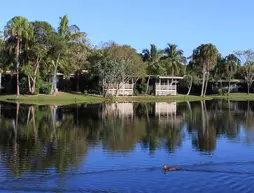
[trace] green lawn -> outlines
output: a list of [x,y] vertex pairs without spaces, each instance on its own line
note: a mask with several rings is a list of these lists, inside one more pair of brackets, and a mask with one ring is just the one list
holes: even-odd
[[207,97],[203,98],[199,96],[195,96],[191,95],[188,96],[184,95],[179,95],[175,96],[140,96],[124,97],[120,97],[116,98],[116,101],[121,102],[165,102],[170,101],[193,101],[208,100],[212,99],[211,97]]
[[[25,104],[36,104],[45,105],[50,104],[63,105],[83,103],[100,103],[106,100],[101,96],[85,96],[81,94],[74,94],[59,92],[57,96],[45,95],[22,95],[17,99],[15,95],[4,95],[0,96],[0,101],[9,102],[19,102]],[[193,101],[208,100],[217,99],[242,100],[254,100],[254,94],[250,94],[248,95],[244,93],[234,93],[227,96],[226,94],[225,96],[211,95],[204,97],[190,95],[188,96],[184,95],[170,96],[138,96],[124,97],[120,97],[114,98],[114,101],[121,102],[167,102],[174,101],[178,102],[185,101]]]
[[254,93],[249,94],[249,95],[245,93],[232,93],[228,96],[229,95],[222,96],[214,95],[210,95],[210,97],[212,97],[214,99],[224,99],[235,100],[239,101],[248,100],[254,100]]
[[49,104],[64,105],[82,103],[100,103],[104,101],[104,98],[99,96],[87,96],[75,94],[65,93],[59,92],[57,96],[45,95],[20,95],[20,96],[17,100],[16,95],[6,95],[0,96],[0,101],[9,102],[19,102],[25,104],[36,104],[45,105]]

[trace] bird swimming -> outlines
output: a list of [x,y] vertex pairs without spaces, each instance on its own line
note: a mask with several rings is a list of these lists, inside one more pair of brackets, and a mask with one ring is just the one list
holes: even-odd
[[164,163],[163,168],[164,172],[169,171],[177,171],[181,169],[174,167],[169,167],[165,164]]

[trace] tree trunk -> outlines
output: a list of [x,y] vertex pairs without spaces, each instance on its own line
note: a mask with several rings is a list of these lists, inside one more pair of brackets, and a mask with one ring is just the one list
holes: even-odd
[[79,73],[79,69],[77,72],[77,77],[76,90],[78,93],[80,91],[79,84],[79,76],[80,78]]
[[31,93],[34,94],[36,89],[35,85],[36,87],[36,77],[33,79],[32,77],[32,84]]
[[206,72],[204,70],[203,72],[203,77],[202,84],[201,97],[203,97],[204,91],[205,80],[206,76]]
[[115,96],[118,97],[119,93],[119,91],[120,87],[118,83],[117,86],[117,87]]
[[147,103],[145,103],[146,111],[147,122],[150,123],[149,115],[148,106],[147,108]]
[[55,95],[56,93],[56,85],[57,71],[57,64],[53,67],[55,67],[53,77],[51,89],[51,95]]
[[32,93],[31,85],[30,76],[27,76],[28,82],[29,93],[33,94]]
[[36,127],[35,120],[35,111],[34,106],[31,106],[32,120],[33,127],[35,139],[35,143],[37,143],[38,135],[38,131]]
[[187,103],[190,113],[190,118],[192,122],[192,116],[193,118],[192,114],[192,110],[191,105],[189,101],[187,101]]
[[14,131],[15,135],[14,140],[14,146],[13,144],[14,148],[14,160],[16,160],[17,152],[17,135],[18,125],[19,111],[20,104],[18,102],[16,105],[16,117]]
[[206,82],[205,87],[205,88],[203,96],[205,97],[206,95],[207,88],[209,80],[209,73],[208,71],[207,76],[205,84]]
[[228,90],[228,96],[230,94],[230,90],[231,82],[231,76],[229,77]]
[[248,88],[247,92],[248,96],[250,92],[250,84],[247,83],[247,88],[248,86],[247,90]]
[[51,91],[51,95],[54,95],[55,97],[57,90],[56,92],[57,87],[56,85],[57,73],[58,64],[60,57],[60,53],[57,58],[56,62],[52,61],[52,62],[54,66],[54,73],[52,83]]
[[189,95],[191,91],[192,86],[193,78],[194,77],[190,76],[191,77],[191,81],[189,87],[188,93],[185,95]]
[[200,101],[201,103],[201,109],[202,115],[201,113],[202,119],[201,117],[202,121],[202,134],[204,135],[205,130],[206,126],[205,117],[204,105],[204,101]]
[[27,126],[29,124],[30,120],[31,107],[30,106],[28,110],[27,121]]
[[[108,86],[106,87],[106,89],[105,88],[103,93],[103,97],[106,98],[108,92]],[[105,90],[107,90],[105,91]]]
[[146,90],[145,94],[149,93],[148,92],[150,80],[150,76],[149,74],[148,78]]
[[0,92],[2,88],[2,73],[0,71]]
[[17,83],[16,88],[17,86],[16,94],[17,98],[18,98],[20,94],[19,87],[19,70],[20,60],[19,56],[20,50],[20,39],[17,39],[16,52],[16,57],[17,61],[16,68],[16,85]]
[[36,77],[39,67],[39,66],[41,59],[40,60],[38,56],[36,63],[35,64],[34,77],[32,77],[34,78],[30,77],[32,81],[31,93],[34,94],[36,90]]

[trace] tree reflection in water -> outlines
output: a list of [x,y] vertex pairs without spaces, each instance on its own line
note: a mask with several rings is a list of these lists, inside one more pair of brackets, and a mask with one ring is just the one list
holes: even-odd
[[192,138],[193,148],[200,152],[213,153],[216,148],[216,143],[217,139],[223,136],[230,140],[239,139],[240,128],[243,127],[246,134],[244,140],[248,144],[254,142],[254,122],[251,117],[254,103],[250,102],[216,101],[199,101],[201,102],[165,103],[120,103],[88,105],[73,105],[65,107],[59,107],[54,105],[46,106],[22,105],[16,104],[2,103],[0,110],[0,146],[1,160],[17,175],[25,171],[32,171],[45,170],[52,167],[63,173],[71,167],[78,166],[86,157],[88,148],[102,144],[104,151],[111,152],[126,152],[135,151],[136,146],[139,145],[152,156],[159,149],[164,149],[173,154],[182,144],[185,139],[186,130]]

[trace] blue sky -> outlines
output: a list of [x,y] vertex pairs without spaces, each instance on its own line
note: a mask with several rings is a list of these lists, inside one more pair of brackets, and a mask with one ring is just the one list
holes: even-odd
[[0,29],[2,30],[7,21],[18,14],[24,16],[31,21],[38,20],[45,20],[57,28],[59,21],[59,17],[68,13],[70,23],[78,25],[82,31],[88,32],[88,37],[94,45],[106,41],[113,40],[120,44],[128,44],[140,51],[144,48],[148,48],[151,43],[155,44],[160,48],[164,48],[167,43],[175,43],[185,51],[185,55],[189,56],[194,48],[198,46],[202,43],[212,43],[216,45],[220,52],[224,55],[236,50],[241,50],[253,48],[254,44],[254,0],[162,0],[45,0],[41,1],[29,0],[14,0],[10,1],[2,1],[0,15]]

